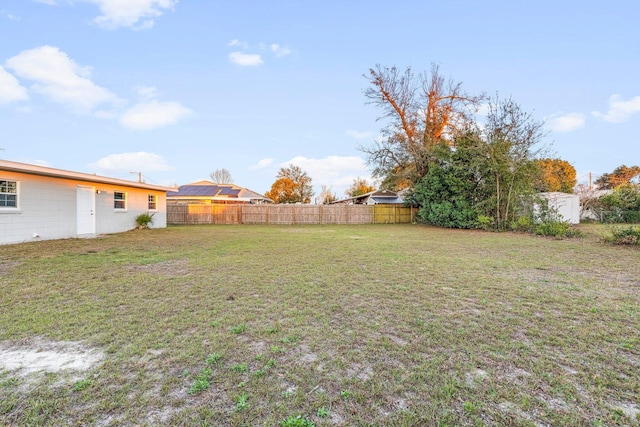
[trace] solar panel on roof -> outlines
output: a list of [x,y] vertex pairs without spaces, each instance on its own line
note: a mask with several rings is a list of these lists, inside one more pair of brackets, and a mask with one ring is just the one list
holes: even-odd
[[194,186],[193,191],[194,195],[205,196],[210,194],[210,189],[204,186]]
[[231,190],[231,187],[221,187],[220,195],[228,195],[230,190]]
[[218,186],[213,186],[191,185],[185,185],[180,187],[178,192],[171,195],[182,196],[214,196],[218,192],[219,188]]
[[237,197],[241,190],[239,189],[232,189],[229,191],[229,195],[232,196],[233,196]]

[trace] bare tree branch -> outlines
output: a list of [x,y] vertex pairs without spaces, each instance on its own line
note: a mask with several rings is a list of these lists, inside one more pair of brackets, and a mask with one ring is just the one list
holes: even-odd
[[485,96],[470,96],[463,91],[461,83],[448,82],[441,76],[437,65],[433,65],[430,73],[423,73],[417,76],[412,73],[411,67],[402,72],[395,67],[384,67],[377,64],[366,77],[371,85],[364,92],[368,104],[376,105],[383,111],[379,119],[389,119],[389,123],[382,131],[384,142],[375,141],[372,147],[359,147],[369,156],[368,163],[375,166],[374,175],[389,177],[394,176],[401,177],[411,182],[421,178],[427,171],[433,148],[440,143],[451,143],[456,133],[468,128],[468,124]]

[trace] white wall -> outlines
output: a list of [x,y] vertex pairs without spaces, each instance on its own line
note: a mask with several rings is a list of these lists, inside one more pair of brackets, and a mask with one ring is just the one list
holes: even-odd
[[[120,232],[132,229],[136,226],[135,222],[135,218],[140,214],[148,212],[154,214],[151,228],[166,228],[166,198],[165,193],[146,189],[124,188],[116,186],[103,184],[95,184],[97,193],[95,197],[96,203],[96,233],[101,234],[107,234]],[[114,192],[125,192],[127,200],[127,209],[123,211],[114,209]],[[148,194],[155,194],[157,197],[157,211],[148,211]]]
[[[553,193],[541,193],[540,196],[547,200],[549,208],[554,209],[559,215],[561,220],[566,221],[571,224],[578,224],[580,221],[580,203],[578,195],[563,193],[551,192]],[[536,206],[536,213],[538,210]]]
[[[18,209],[0,208],[0,244],[77,237],[77,187],[80,185],[100,190],[100,194],[95,194],[96,234],[105,234],[125,231],[135,228],[135,216],[148,212],[148,194],[156,194],[158,204],[152,228],[166,228],[166,197],[164,192],[145,189],[127,188],[111,185],[40,176],[14,172],[0,171],[0,179],[18,181]],[[114,210],[113,191],[127,192],[128,205],[125,213]]]

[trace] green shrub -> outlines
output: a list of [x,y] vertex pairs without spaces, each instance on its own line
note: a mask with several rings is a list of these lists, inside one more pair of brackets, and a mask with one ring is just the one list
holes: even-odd
[[488,230],[492,229],[494,222],[494,218],[492,217],[483,215],[479,215],[477,221],[478,227],[484,230]]
[[199,373],[196,378],[194,382],[188,391],[188,394],[195,395],[193,394],[198,394],[202,392],[207,390],[210,386],[210,381],[213,374],[212,370],[208,368],[203,368]]
[[618,245],[640,245],[640,227],[628,227],[626,228],[612,228],[611,232],[611,236],[604,238],[607,242]]
[[450,161],[444,161],[442,165],[438,164],[430,167],[428,173],[415,185],[414,189],[406,200],[420,207],[417,213],[417,219],[422,222],[442,227],[474,229],[483,226],[478,223],[479,217],[485,213],[476,206],[476,196],[474,192],[475,184],[466,167],[454,167]]
[[296,416],[289,416],[279,424],[283,427],[315,427],[315,423],[314,423],[300,415]]
[[604,222],[629,223],[636,223],[640,222],[640,185],[628,184],[615,189],[610,193],[600,198],[600,202],[603,206],[604,213],[603,218]]
[[533,219],[529,216],[520,216],[510,224],[511,229],[515,231],[524,232],[531,232],[533,229]]
[[73,391],[78,392],[76,391],[81,391],[91,386],[92,382],[91,379],[83,379],[85,380],[80,380],[75,382],[73,386]]
[[145,213],[138,215],[135,219],[135,221],[138,229],[144,229],[149,228],[149,225],[153,223],[153,218],[154,214],[152,212],[151,214],[147,213]]
[[223,357],[221,353],[216,352],[216,353],[209,354],[205,360],[206,365],[214,365],[218,363],[222,358]]
[[[572,229],[568,221],[563,220],[557,209],[549,206],[548,200],[538,199],[537,204],[537,209],[534,209],[533,216],[528,220],[532,221],[529,230],[534,232],[536,235],[551,236],[560,239],[567,237],[578,237],[582,235],[579,230]],[[527,220],[522,219],[518,225],[524,228],[528,225]]]
[[549,221],[542,222],[535,227],[535,234],[539,235],[548,236],[552,236],[558,238],[563,238],[568,236],[570,231],[570,225],[566,222],[554,220],[547,220]]

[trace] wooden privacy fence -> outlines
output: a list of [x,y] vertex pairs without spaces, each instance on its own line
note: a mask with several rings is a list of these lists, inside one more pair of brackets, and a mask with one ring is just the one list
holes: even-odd
[[191,204],[189,205],[167,205],[167,223],[173,225],[218,224],[281,224],[285,225],[302,224],[381,224],[412,223],[417,208],[394,205],[281,205],[219,204],[205,205]]

